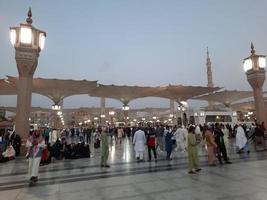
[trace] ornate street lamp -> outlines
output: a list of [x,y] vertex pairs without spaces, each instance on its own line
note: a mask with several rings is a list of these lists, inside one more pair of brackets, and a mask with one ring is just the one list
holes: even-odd
[[123,111],[127,111],[131,108],[127,105],[123,105],[122,109]]
[[187,102],[183,101],[181,101],[180,103],[179,101],[179,106],[177,108],[180,113],[181,124],[179,125],[184,125],[184,121],[183,114],[186,110],[186,109],[188,106]]
[[56,104],[54,104],[53,106],[52,104],[52,109],[53,111],[57,111],[61,110],[61,106]]
[[124,115],[124,121],[127,126],[128,119],[126,118],[128,117],[130,108],[129,105],[124,104],[122,108]]
[[114,118],[115,112],[113,111],[109,111],[109,113],[111,120],[111,125],[115,124],[114,123],[113,116]]
[[265,79],[265,72],[266,60],[264,55],[256,55],[255,52],[253,43],[251,43],[251,55],[248,57],[244,59],[243,64],[244,70],[247,76],[247,79],[249,83],[253,89],[255,106],[256,110],[256,115],[257,123],[261,123],[263,122],[266,124],[265,110],[264,101],[262,90],[262,87],[264,83]]
[[109,115],[112,116],[116,115],[115,114],[115,112],[113,111],[109,111]]
[[27,23],[22,23],[17,27],[10,27],[10,40],[15,49],[15,58],[17,65],[19,76],[17,91],[18,92],[17,97],[16,125],[16,132],[21,135],[23,139],[26,139],[29,133],[29,119],[31,107],[32,85],[32,81],[34,73],[38,63],[38,59],[40,51],[44,48],[46,33],[32,26],[32,14],[30,8],[28,12],[28,17],[26,20]]

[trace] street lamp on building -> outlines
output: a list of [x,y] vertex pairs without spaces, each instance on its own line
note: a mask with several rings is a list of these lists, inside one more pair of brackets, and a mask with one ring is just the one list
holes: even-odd
[[264,83],[265,79],[265,70],[266,62],[265,55],[256,55],[255,52],[253,43],[251,43],[251,55],[248,57],[244,59],[243,64],[244,70],[247,76],[247,79],[249,83],[253,89],[254,99],[256,111],[256,119],[258,123],[262,123],[263,122],[266,124],[265,110],[264,101],[262,90],[262,87]]
[[16,132],[21,135],[23,139],[27,138],[29,131],[29,119],[31,107],[32,85],[33,76],[36,69],[38,63],[38,59],[40,51],[43,50],[45,41],[46,33],[32,26],[32,13],[30,8],[28,14],[28,18],[26,19],[26,23],[22,23],[17,27],[10,27],[10,40],[15,49],[15,58],[19,74],[19,78],[17,88],[17,100],[16,123]]

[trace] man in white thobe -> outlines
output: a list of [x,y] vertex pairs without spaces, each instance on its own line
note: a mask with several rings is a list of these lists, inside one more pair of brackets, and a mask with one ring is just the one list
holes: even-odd
[[202,141],[202,133],[199,125],[198,124],[195,128],[195,134],[197,142],[197,143],[201,143]]
[[184,144],[186,150],[187,147],[187,140],[188,132],[187,128],[183,125],[182,126],[183,135],[185,139],[184,140]]
[[177,151],[179,148],[183,151],[181,152],[185,152],[186,146],[185,141],[186,143],[185,131],[180,127],[182,126],[179,126],[174,135],[175,135],[176,142],[177,146],[175,150]]
[[141,127],[138,127],[138,128],[134,135],[133,142],[136,155],[137,161],[140,162],[138,161],[143,161],[144,157],[145,145],[146,141],[145,134],[143,130],[141,130]]
[[229,151],[229,133],[230,135],[228,128],[223,124],[221,124],[221,129],[224,135],[224,142],[227,154],[228,156],[230,152]]
[[237,129],[236,138],[236,145],[238,148],[238,153],[239,153],[246,147],[247,141],[247,140],[244,130],[240,124],[239,124]]

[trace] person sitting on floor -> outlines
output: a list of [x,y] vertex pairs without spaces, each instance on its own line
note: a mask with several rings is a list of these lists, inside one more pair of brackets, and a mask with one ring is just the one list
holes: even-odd
[[12,145],[10,143],[9,145],[5,151],[4,151],[0,157],[0,163],[9,161],[15,159],[15,155],[16,153]]
[[65,159],[76,159],[77,158],[76,155],[74,147],[76,145],[73,143],[69,144],[68,144],[65,150],[64,155]]

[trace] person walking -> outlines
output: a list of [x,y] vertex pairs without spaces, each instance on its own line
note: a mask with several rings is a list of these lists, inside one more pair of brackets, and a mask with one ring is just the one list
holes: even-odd
[[175,135],[176,143],[177,147],[176,145],[176,150],[177,152],[180,148],[182,151],[183,152],[187,151],[186,150],[186,137],[187,133],[186,135],[184,131],[181,126],[180,124],[178,127],[178,128],[174,134]]
[[224,135],[224,142],[226,150],[227,155],[229,155],[229,145],[230,147],[229,142],[229,134],[230,136],[228,128],[223,124],[221,124],[221,129]]
[[144,157],[144,153],[146,140],[144,131],[141,129],[141,125],[139,123],[139,126],[137,130],[134,135],[133,142],[136,155],[137,161],[138,162],[143,161]]
[[93,130],[94,129],[90,126],[86,128],[86,142],[89,144],[91,144],[91,139]]
[[160,126],[158,125],[157,124],[156,129],[157,145],[158,149],[162,152],[164,151],[164,128],[162,124]]
[[217,156],[220,164],[224,164],[222,162],[222,158],[221,158],[223,155],[223,158],[226,164],[231,164],[231,162],[230,162],[228,157],[227,154],[224,142],[224,135],[221,129],[220,130],[220,126],[218,122],[217,124],[216,122],[214,132],[215,141],[217,145]]
[[118,130],[118,138],[119,144],[121,144],[123,136],[124,136],[124,132],[122,127],[119,127]]
[[[197,149],[197,143],[195,134],[195,130],[194,126],[190,126],[188,132],[187,140],[188,144],[187,143],[188,159],[188,173],[191,174],[195,174],[195,173],[200,171],[202,169],[200,168],[199,167],[199,161]],[[195,169],[195,171],[192,170]]]
[[214,140],[214,137],[211,131],[211,128],[206,125],[204,127],[204,134],[207,146],[208,156],[208,162],[209,166],[216,166],[216,159],[215,154],[217,146],[217,145]]
[[49,134],[51,130],[50,131],[49,127],[45,127],[44,134],[45,140],[45,144],[48,144],[49,142]]
[[167,160],[172,160],[171,157],[172,150],[173,144],[173,143],[172,139],[173,135],[172,131],[168,125],[167,124],[166,129],[164,134],[165,136],[165,149],[167,154],[166,159]]
[[151,150],[153,151],[155,162],[157,162],[156,144],[156,136],[155,131],[151,126],[148,130],[147,138],[147,142],[148,152],[149,160],[148,160],[150,163],[151,159]]
[[26,143],[26,148],[27,146],[28,150],[26,157],[29,158],[29,167],[30,185],[31,185],[35,184],[38,180],[38,175],[39,167],[41,159],[42,152],[44,147],[45,147],[45,142],[43,137],[39,130],[35,130],[32,135],[32,136],[29,137]]
[[107,163],[108,158],[109,154],[109,147],[108,136],[108,132],[107,127],[103,126],[102,128],[103,129],[99,128],[99,132],[101,133],[101,167],[105,167],[108,168],[110,167]]

